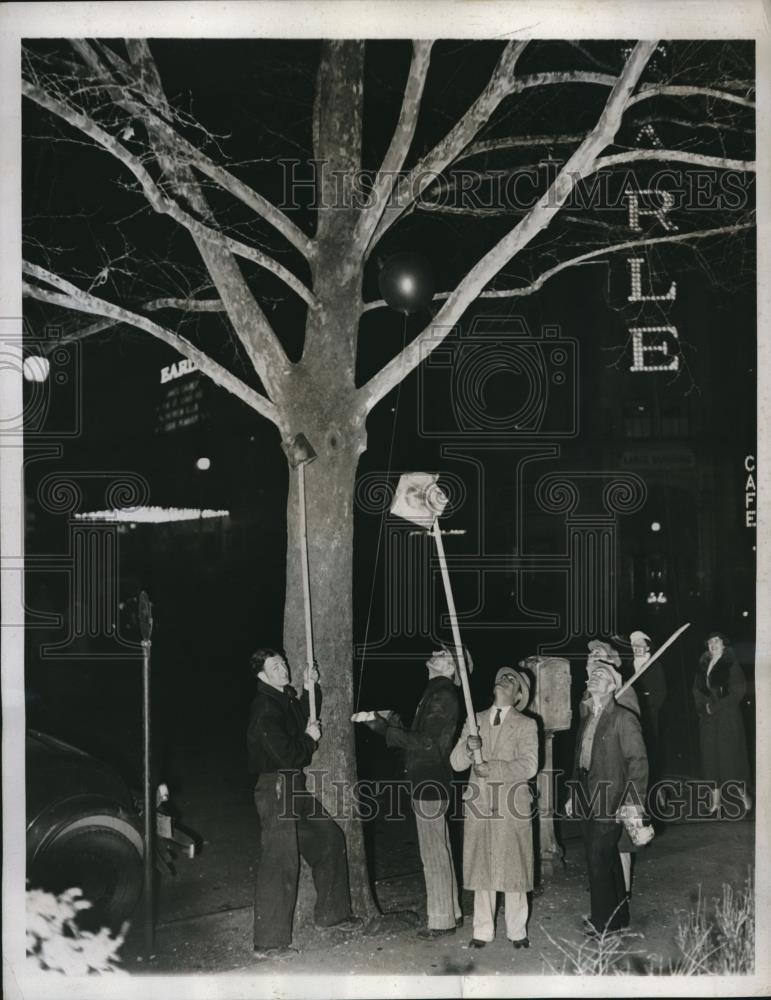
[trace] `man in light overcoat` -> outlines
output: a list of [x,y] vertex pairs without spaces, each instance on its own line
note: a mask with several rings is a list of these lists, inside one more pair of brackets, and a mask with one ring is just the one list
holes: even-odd
[[538,734],[535,720],[522,714],[529,700],[529,685],[526,675],[512,668],[503,668],[496,673],[493,707],[478,714],[479,737],[471,736],[467,722],[449,760],[454,770],[462,771],[469,767],[475,749],[481,748],[484,763],[473,764],[464,797],[464,834],[463,867],[465,888],[474,890],[473,936],[469,946],[479,949],[495,938],[495,911],[498,891],[504,892],[506,932],[515,949],[529,947],[527,932],[528,907],[527,894],[533,887],[533,869],[532,796],[528,782],[536,775],[538,766]]

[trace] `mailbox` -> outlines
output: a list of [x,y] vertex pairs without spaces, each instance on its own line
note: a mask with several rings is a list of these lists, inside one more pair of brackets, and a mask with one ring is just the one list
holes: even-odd
[[543,765],[536,778],[538,799],[537,854],[541,878],[554,872],[557,863],[563,861],[563,851],[556,838],[554,828],[554,805],[556,793],[553,766],[553,741],[555,733],[570,729],[572,716],[571,707],[571,676],[569,660],[557,657],[531,656],[519,663],[535,678],[534,695],[529,707],[531,712],[541,718],[544,730]]
[[570,729],[572,716],[571,707],[571,675],[569,661],[565,658],[532,656],[523,661],[522,665],[532,672],[535,678],[535,692],[530,707],[531,711],[540,717],[547,732],[556,732]]

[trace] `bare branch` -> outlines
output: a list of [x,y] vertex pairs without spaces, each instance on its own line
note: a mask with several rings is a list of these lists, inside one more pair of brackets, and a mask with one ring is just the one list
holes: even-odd
[[289,270],[262,252],[206,225],[183,210],[180,205],[161,190],[141,163],[125,146],[99,126],[91,118],[53,98],[42,89],[26,81],[22,81],[22,94],[57,115],[88,136],[127,167],[139,182],[150,205],[157,213],[167,215],[185,228],[195,237],[249,260],[276,275],[310,306],[315,306],[315,298],[310,290]]
[[[388,207],[385,212],[372,242],[377,242],[404,211],[435,178],[449,164],[438,159],[436,164],[431,162],[432,150],[396,188],[394,194],[394,205]],[[516,80],[511,80],[505,96],[536,87],[549,86],[577,83],[613,87],[617,79],[613,74],[578,71],[533,73]],[[751,108],[755,108],[755,102],[745,97],[722,90],[693,86],[662,85],[650,83],[641,85],[638,93],[629,98],[627,106],[658,96],[703,96]],[[524,145],[537,145],[540,137],[523,137],[523,141],[500,139],[477,143],[469,147],[467,142],[457,149],[448,162],[452,162],[485,152]],[[581,141],[583,136],[563,135],[543,139],[559,144]],[[425,176],[422,185],[417,183],[421,170]],[[458,124],[450,135],[455,133],[462,123]]]
[[481,141],[472,144],[456,157],[454,162],[458,162],[475,156],[497,151],[535,146],[553,146],[573,144],[582,141],[585,137],[585,132],[577,133],[546,135],[533,135],[513,136]]
[[414,41],[411,63],[398,122],[371,193],[371,204],[361,216],[357,225],[356,242],[358,246],[366,246],[380,219],[398,174],[404,164],[413,140],[431,55],[433,41]]
[[[72,44],[95,73],[102,78],[114,102],[141,119],[152,121],[167,145],[221,187],[250,208],[279,232],[308,259],[312,258],[316,248],[313,240],[300,230],[281,210],[223,167],[213,161],[172,127],[166,117],[154,110],[158,105],[157,95],[151,102],[152,106],[145,105],[132,98],[128,90],[115,84],[89,45],[82,40],[73,40]],[[122,72],[131,76],[132,66],[120,60],[117,64]],[[107,50],[111,59],[118,59],[111,50]],[[150,101],[151,96],[146,85],[144,92]]]
[[527,45],[527,41],[512,41],[507,44],[485,89],[442,141],[419,161],[407,177],[400,178],[395,188],[392,203],[385,209],[369,246],[377,243],[401,214],[410,202],[419,196],[423,190],[470,142],[505,97],[512,92],[514,71],[518,60]]
[[209,312],[216,313],[227,312],[224,303],[219,299],[162,298],[145,303],[144,308],[149,311],[155,311],[163,309],[176,309],[188,312]]
[[[692,240],[699,240],[711,237],[732,235],[742,231],[754,228],[755,221],[658,237],[643,238],[603,246],[563,261],[545,271],[530,283],[516,288],[487,290],[482,292],[477,298],[484,299],[496,299],[524,297],[539,291],[552,277],[565,270],[596,259],[602,259],[605,255],[657,245],[675,243],[686,243]],[[363,307],[364,312],[388,306],[385,300],[377,300],[368,303]],[[433,297],[433,301],[440,301],[448,299],[453,292],[448,291],[437,293]]]
[[682,162],[688,164],[722,169],[753,172],[757,169],[754,161],[740,160],[669,149],[640,149],[626,152],[599,157],[590,168],[582,176],[587,176],[600,170],[625,163],[646,160],[663,160],[671,162]]
[[[266,391],[275,402],[279,403],[292,367],[261,307],[253,295],[235,260],[231,254],[194,235],[196,246],[225,305],[232,325]],[[207,220],[212,218],[211,210],[190,168],[167,153],[163,137],[151,124],[149,132],[159,166],[177,192],[183,193],[195,211]],[[163,113],[167,113],[168,106],[159,74],[146,40],[128,40],[126,44],[130,59],[138,69],[148,100]]]
[[[221,300],[204,300],[169,298],[160,298],[143,304],[142,308],[148,311],[155,311],[163,309],[177,309],[187,312],[195,312],[228,313]],[[41,345],[41,349],[45,355],[60,345],[82,340],[116,326],[118,322],[111,319],[104,319],[91,324],[69,331],[56,339],[47,344]]]
[[566,163],[543,197],[465,276],[451,294],[431,324],[358,391],[361,408],[366,413],[443,341],[462,314],[506,263],[548,225],[571,194],[577,179],[589,170],[600,152],[614,140],[630,98],[650,57],[658,42],[646,40],[636,44],[614,85],[596,125]]
[[[57,275],[38,266],[24,262],[22,272],[59,290],[51,291],[23,281],[23,294],[49,304],[76,311],[108,318],[115,323],[125,324],[144,331],[164,342],[195,363],[199,369],[216,383],[281,428],[282,424],[278,409],[265,397],[246,385],[233,374],[181,336],[159,325],[148,318],[90,294]],[[95,323],[88,331],[94,333],[107,327]],[[86,335],[82,330],[79,339]]]
[[643,84],[637,94],[633,95],[629,102],[629,106],[657,96],[704,96],[750,108],[755,108],[755,101],[724,91],[704,87],[680,85]]

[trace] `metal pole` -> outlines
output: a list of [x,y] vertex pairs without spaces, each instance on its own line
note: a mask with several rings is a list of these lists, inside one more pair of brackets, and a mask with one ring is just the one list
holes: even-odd
[[[309,572],[309,560],[307,530],[307,519],[305,489],[304,461],[298,465],[298,483],[301,537],[301,560],[305,618],[306,658],[309,674],[313,674],[314,658],[311,603]],[[315,690],[315,683],[311,682],[308,689],[309,699],[309,716],[311,722],[317,722],[317,716]]]
[[[471,697],[466,666],[457,621],[457,616],[446,561],[438,519],[434,519],[432,529],[439,558],[442,578],[448,606],[453,637],[456,648],[456,660],[466,706],[469,734],[478,737],[478,727]],[[478,749],[473,752],[474,762],[478,764],[483,763],[482,750]]]
[[154,806],[153,800],[151,747],[150,656],[151,640],[142,640],[143,656],[143,693],[144,769],[144,934],[145,956],[149,960],[154,950],[154,832],[153,828]]

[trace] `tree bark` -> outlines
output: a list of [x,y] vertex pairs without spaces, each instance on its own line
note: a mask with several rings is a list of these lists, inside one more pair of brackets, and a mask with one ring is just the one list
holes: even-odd
[[[361,234],[356,234],[361,211],[346,201],[337,178],[347,177],[360,168],[363,54],[362,42],[325,42],[320,65],[314,115],[314,147],[316,160],[322,164],[315,254],[311,264],[316,307],[308,312],[303,355],[285,386],[282,410],[290,437],[302,431],[318,455],[305,469],[306,505],[315,654],[319,664],[323,697],[321,710],[322,740],[307,772],[310,784],[346,835],[352,903],[357,915],[367,919],[378,913],[369,882],[361,824],[354,814],[353,794],[357,776],[353,727],[350,719],[353,703],[353,502],[356,468],[366,442],[363,411],[356,407],[355,365],[364,257]],[[287,521],[287,585],[284,626],[285,648],[298,688],[305,664],[305,649],[297,470],[290,470]],[[306,910],[307,878],[302,881],[298,905],[300,921]]]
[[[370,890],[361,825],[354,813],[353,792],[357,777],[353,727],[350,721],[353,699],[353,630],[352,607],[353,491],[358,456],[347,448],[332,456],[325,448],[305,470],[314,647],[321,675],[322,701],[321,706],[322,740],[307,771],[309,785],[342,829],[346,837],[352,903],[357,915],[368,918],[378,913]],[[287,548],[287,586],[284,629],[285,645],[295,684],[301,689],[305,657],[304,613],[300,566],[301,552],[298,500],[298,473],[291,470],[289,490]],[[301,921],[308,905],[301,897],[298,915]],[[307,434],[318,451],[318,440]]]

